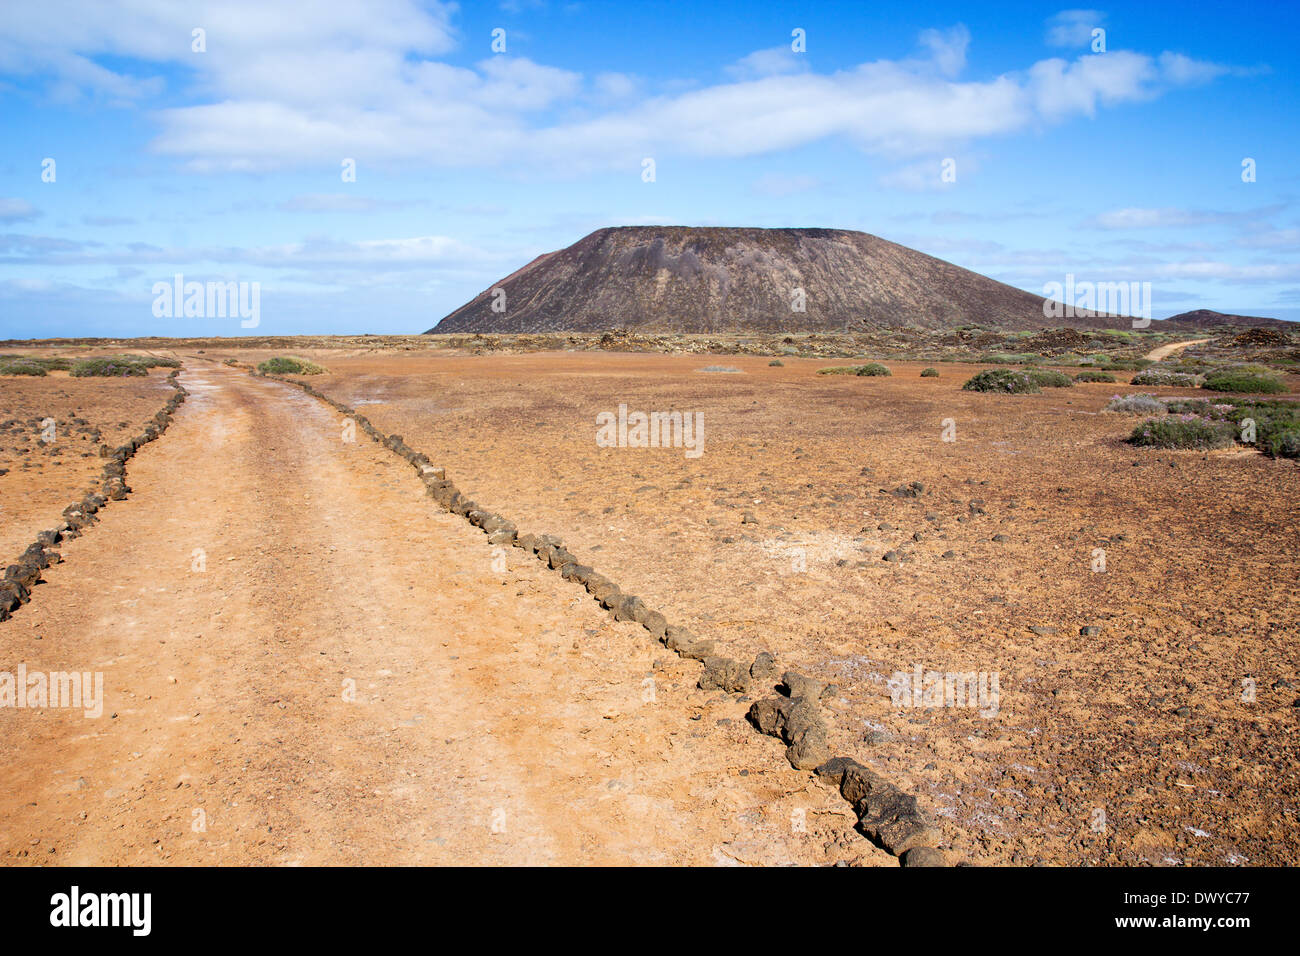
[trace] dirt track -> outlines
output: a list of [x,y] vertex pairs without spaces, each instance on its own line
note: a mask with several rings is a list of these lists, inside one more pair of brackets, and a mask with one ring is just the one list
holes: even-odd
[[[163,440],[146,447],[129,465],[130,499],[112,504],[86,536],[61,546],[65,562],[48,570],[32,601],[0,627],[0,669],[103,671],[107,703],[98,720],[70,710],[0,709],[0,849],[7,862],[82,864],[734,863],[856,862],[894,866],[897,862],[850,833],[851,811],[837,795],[789,768],[776,741],[757,737],[743,725],[744,704],[693,689],[697,668],[658,649],[637,624],[614,622],[573,586],[508,548],[504,572],[481,533],[435,507],[405,464],[363,437],[346,444],[334,412],[293,389],[218,366],[183,374],[192,395]],[[790,824],[795,811],[806,812],[807,834]]]
[[1208,338],[1198,339],[1171,343],[1157,347],[1146,354],[1144,358],[1154,362],[1160,361],[1177,351],[1212,340]]

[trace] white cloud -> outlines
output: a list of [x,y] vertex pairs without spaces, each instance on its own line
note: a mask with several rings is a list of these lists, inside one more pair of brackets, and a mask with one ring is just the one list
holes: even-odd
[[[904,162],[949,153],[971,141],[1096,112],[1100,107],[1152,99],[1173,86],[1205,82],[1225,69],[1168,52],[1156,58],[1128,51],[1044,61],[990,78],[960,80],[971,36],[963,25],[920,33],[917,57],[874,61],[831,73],[816,73],[785,45],[755,52],[728,68],[731,82],[645,97],[634,78],[608,73],[591,78],[515,56],[492,56],[467,69],[434,59],[453,47],[452,6],[389,0],[368,4],[267,3],[245,0],[180,9],[163,0],[139,0],[127,9],[52,0],[11,11],[0,47],[0,72],[48,71],[58,84],[87,84],[116,99],[147,99],[153,79],[108,71],[89,58],[103,56],[190,70],[189,98],[151,114],[161,127],[151,147],[197,170],[262,170],[356,159],[363,178],[368,165],[396,161],[435,167],[513,165],[543,175],[576,175],[595,169],[639,170],[642,156],[743,157],[791,149],[839,137],[867,152]],[[190,30],[196,23],[207,29],[207,54],[190,52]]]
[[41,214],[30,202],[17,198],[8,198],[0,197],[0,223],[9,223],[34,220]]
[[[417,3],[412,0],[372,0],[366,3],[320,3],[313,0],[285,0],[272,4],[259,0],[202,0],[182,5],[169,0],[136,0],[128,5],[82,0],[45,0],[36,4],[7,5],[0,43],[0,72],[48,75],[55,96],[77,88],[119,100],[139,99],[159,92],[160,79],[115,72],[92,61],[97,57],[132,58],[155,64],[183,65],[194,71],[199,89],[214,97],[272,97],[287,103],[349,102],[368,94],[381,95],[376,78],[390,76],[408,54],[439,55],[454,48],[450,5]],[[192,51],[192,32],[196,27],[206,31],[206,53]]]
[[1072,9],[1059,12],[1046,21],[1047,28],[1046,43],[1051,46],[1072,47],[1087,46],[1091,44],[1093,28],[1103,27],[1106,14],[1100,11],[1087,9]]
[[638,78],[628,74],[616,72],[605,72],[596,75],[593,81],[593,88],[597,97],[604,101],[620,101],[625,100],[638,94],[641,88],[641,82]]
[[1036,112],[1047,120],[1059,119],[1072,114],[1095,116],[1098,104],[1110,106],[1125,102],[1136,102],[1154,98],[1160,91],[1161,72],[1151,57],[1127,51],[1114,51],[1102,56],[1088,54],[1080,57],[1072,63],[1056,58],[1037,62],[1029,71],[1028,89],[1034,98]]
[[281,210],[288,212],[319,213],[366,213],[409,206],[414,203],[382,200],[345,193],[330,193],[326,194],[306,194],[292,197],[276,206]]
[[1150,208],[1146,207],[1129,207],[1106,211],[1086,220],[1084,226],[1112,230],[1160,228],[1180,228],[1196,226],[1231,224],[1254,225],[1258,228],[1267,228],[1264,219],[1283,210],[1287,204],[1275,204],[1241,211],[1198,210],[1175,207]]
[[879,178],[882,186],[913,192],[932,192],[952,189],[956,182],[945,182],[941,175],[943,168],[941,159],[936,158],[928,161],[908,164],[890,171]]
[[941,75],[950,77],[959,74],[966,64],[966,51],[970,41],[969,29],[960,24],[948,30],[927,29],[920,34],[920,42],[930,51],[933,62]]
[[795,53],[789,44],[756,51],[725,68],[727,75],[739,80],[749,80],[778,75],[798,73],[808,69],[808,63],[806,54]]
[[1203,61],[1197,61],[1182,54],[1167,51],[1160,54],[1159,61],[1161,69],[1173,84],[1190,86],[1209,82],[1219,77],[1236,71],[1227,66]]

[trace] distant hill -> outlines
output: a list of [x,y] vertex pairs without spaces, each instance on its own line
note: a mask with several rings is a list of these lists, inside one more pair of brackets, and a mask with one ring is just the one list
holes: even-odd
[[[444,318],[430,333],[594,331],[622,328],[640,331],[691,333],[860,330],[904,326],[944,329],[972,323],[1018,330],[1051,327],[1127,327],[1126,320],[1087,314],[1073,319],[1044,318],[1043,298],[887,240],[857,231],[809,228],[736,228],[640,226],[599,229],[567,248],[536,258]],[[792,310],[796,289],[803,289],[804,312]],[[493,311],[493,301],[502,302],[496,290],[504,290],[504,311]]]
[[1298,324],[1281,319],[1253,316],[1227,314],[1205,309],[1201,309],[1178,314],[1163,320],[1154,320],[1151,328],[1208,329],[1225,326],[1254,327],[1289,329],[1296,329]]

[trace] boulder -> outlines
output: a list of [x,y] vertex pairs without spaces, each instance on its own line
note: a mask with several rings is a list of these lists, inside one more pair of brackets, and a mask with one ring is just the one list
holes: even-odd
[[867,769],[852,758],[839,756],[832,758],[815,768],[815,772],[821,780],[838,788],[841,787],[844,775],[849,768],[854,767],[862,769]]
[[821,682],[791,670],[786,670],[781,677],[782,687],[787,695],[792,698],[806,697],[810,700],[819,700],[825,688]]
[[778,670],[774,656],[768,652],[760,652],[756,657],[750,669],[751,676],[755,679],[761,681],[767,681],[774,680],[777,676]]
[[749,690],[751,678],[745,666],[740,662],[730,658],[715,656],[705,657],[703,670],[697,685],[701,689],[718,689],[731,693],[744,693]]
[[947,862],[943,853],[937,849],[927,846],[916,846],[903,853],[900,859],[901,865],[905,867],[947,867]]
[[665,628],[664,642],[668,648],[684,658],[703,661],[708,657],[713,655],[714,642],[710,640],[698,638],[687,628],[671,625]]
[[613,607],[615,619],[619,621],[635,621],[638,615],[645,606],[639,597],[632,595],[624,595],[621,601]]
[[663,640],[668,625],[666,619],[663,614],[657,611],[648,611],[642,618],[640,622],[651,634],[656,640]]

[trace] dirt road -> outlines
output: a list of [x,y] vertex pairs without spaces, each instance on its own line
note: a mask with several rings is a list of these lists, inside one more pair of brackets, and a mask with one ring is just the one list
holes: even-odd
[[1184,341],[1171,343],[1157,347],[1145,355],[1144,358],[1151,361],[1156,362],[1160,361],[1177,351],[1184,349],[1193,345],[1200,344],[1212,340],[1208,338]]
[[0,850],[6,862],[79,864],[760,863],[835,862],[898,865],[852,833],[848,804],[785,763],[781,745],[744,727],[744,704],[693,688],[698,667],[657,648],[637,624],[614,622],[581,591],[513,548],[498,553],[467,523],[436,508],[408,466],[363,436],[345,443],[337,414],[294,389],[221,367],[202,367],[181,378],[192,394],[164,438],[145,447],[129,466],[130,498],[112,504],[86,536],[62,545],[65,562],[49,569],[31,602],[0,627],[0,671],[102,671],[107,704],[98,719],[73,709],[0,709]]

